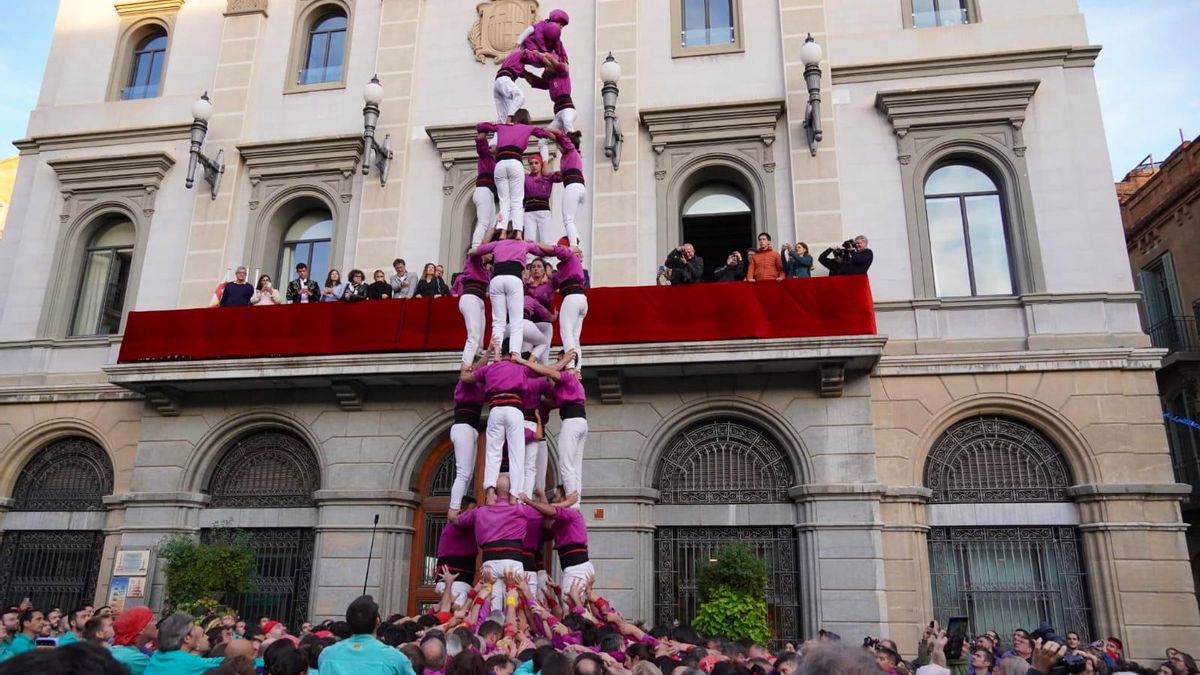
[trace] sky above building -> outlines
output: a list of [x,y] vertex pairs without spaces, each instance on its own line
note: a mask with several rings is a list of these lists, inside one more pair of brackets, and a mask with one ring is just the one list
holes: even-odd
[[[1120,178],[1149,154],[1161,161],[1179,144],[1181,132],[1188,139],[1200,136],[1200,74],[1195,55],[1195,27],[1200,25],[1200,0],[1153,0],[1139,4],[1135,12],[1127,0],[1078,0],[1087,20],[1091,41],[1104,47],[1095,69],[1115,179]],[[36,103],[54,26],[57,0],[0,0],[0,7],[20,7],[21,20],[0,22],[0,157],[17,153],[9,141],[25,137],[29,113]],[[1040,0],[1010,0],[1016,2],[1035,2]]]

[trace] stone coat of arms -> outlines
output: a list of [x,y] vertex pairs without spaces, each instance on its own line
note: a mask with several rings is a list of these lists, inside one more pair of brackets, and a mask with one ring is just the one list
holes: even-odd
[[537,12],[539,7],[538,0],[489,0],[478,4],[476,10],[478,17],[468,33],[468,39],[475,53],[476,60],[482,64],[489,57],[498,63],[511,51],[516,47],[516,40],[524,29],[538,20]]

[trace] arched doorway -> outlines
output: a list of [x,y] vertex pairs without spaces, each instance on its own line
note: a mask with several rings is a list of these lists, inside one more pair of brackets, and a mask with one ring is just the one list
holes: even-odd
[[752,198],[743,178],[736,171],[722,167],[710,167],[689,178],[682,193],[684,197],[680,209],[682,242],[691,243],[705,263],[704,280],[711,280],[715,269],[724,265],[729,254],[736,250],[745,255],[746,251],[754,246],[755,217]]
[[6,598],[12,604],[28,596],[35,607],[68,609],[93,602],[104,544],[104,497],[113,493],[113,468],[107,452],[91,439],[72,437],[53,441],[37,452],[21,471],[14,491],[11,512],[45,512],[54,516],[70,512],[72,529],[13,529],[7,517],[0,552],[0,598]]
[[1076,631],[1086,644],[1092,633],[1086,578],[1079,539],[1077,510],[1066,494],[1072,477],[1064,456],[1043,433],[1018,420],[989,415],[966,419],[951,426],[933,443],[924,470],[924,483],[933,493],[927,511],[931,584],[936,618],[944,623],[950,616],[968,616],[972,635],[995,628],[1002,635],[1048,621],[1061,633]]
[[[795,470],[777,440],[762,429],[735,419],[714,418],[695,424],[673,438],[659,460],[653,485],[659,492],[659,505],[694,508],[709,505],[738,505],[788,502],[788,490],[795,485]],[[698,574],[701,566],[716,558],[722,548],[734,543],[746,544],[765,562],[768,571],[767,604],[775,640],[781,643],[801,638],[800,614],[799,557],[794,524],[781,522],[742,526],[686,526],[657,527],[655,533],[655,625],[669,625],[676,620],[685,625],[693,620],[699,607]]]
[[[264,430],[247,435],[226,449],[209,480],[206,491],[211,497],[209,507],[213,509],[245,509],[257,512],[266,509],[308,509],[316,506],[313,493],[320,488],[320,468],[315,454],[306,443],[290,433],[277,430]],[[255,569],[250,590],[224,601],[250,622],[265,616],[282,620],[294,631],[308,617],[316,530],[311,527],[238,528],[237,532],[245,534],[255,554]],[[215,541],[231,534],[231,528],[219,526],[201,529],[201,541]]]

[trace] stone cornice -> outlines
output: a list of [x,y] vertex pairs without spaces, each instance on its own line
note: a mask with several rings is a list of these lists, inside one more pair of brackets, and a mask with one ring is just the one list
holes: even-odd
[[23,155],[44,152],[118,145],[127,146],[131,144],[188,140],[190,136],[190,122],[175,124],[89,131],[35,136],[13,142]]
[[872,374],[878,376],[901,376],[1062,371],[1069,370],[1157,370],[1166,350],[1151,348],[1115,348],[1109,349],[1044,350],[998,352],[981,352],[960,354],[898,355],[882,357]]
[[204,493],[182,492],[131,492],[116,494],[106,497],[106,504],[111,503],[115,504],[124,503],[127,508],[134,506],[141,507],[152,507],[171,506],[187,508],[206,508],[210,501],[210,496]]
[[1151,483],[1147,484],[1123,483],[1109,483],[1107,484],[1081,484],[1068,488],[1068,494],[1077,502],[1142,500],[1147,501],[1176,501],[1184,499],[1192,493],[1191,485],[1176,483]]
[[929,77],[968,73],[1054,67],[1066,68],[1093,67],[1102,47],[1090,46],[1068,46],[1029,50],[998,52],[959,56],[844,65],[831,67],[831,78],[834,85],[910,78]]
[[419,495],[410,491],[386,489],[364,490],[339,490],[323,489],[315,492],[313,496],[319,506],[342,505],[388,505],[413,507],[420,503]]
[[227,7],[224,13],[226,17],[233,16],[260,13],[267,17],[267,12],[268,0],[227,0]]
[[246,164],[248,176],[253,183],[265,178],[327,174],[334,174],[346,177],[355,173],[362,148],[362,137],[355,134],[299,139],[277,142],[244,143],[236,147]]
[[838,484],[826,483],[824,484],[806,484],[795,486],[789,489],[788,496],[794,501],[800,502],[813,501],[877,500],[886,493],[887,487],[882,484],[874,483],[856,483]]
[[771,145],[775,139],[777,123],[786,106],[781,98],[764,100],[640,110],[640,120],[650,135],[652,147],[659,153],[669,145],[752,139]]
[[994,296],[951,298],[934,298],[890,301],[880,301],[875,303],[876,310],[881,312],[890,311],[923,309],[938,310],[973,310],[997,307],[1014,307],[1041,304],[1065,304],[1091,302],[1127,303],[1136,304],[1141,300],[1141,294],[1136,292],[1094,292],[1092,293],[1040,293],[1017,296]]
[[1029,103],[1040,84],[1040,80],[1019,80],[995,83],[977,83],[948,86],[881,91],[876,94],[875,107],[889,118],[896,134],[902,137],[914,129],[952,127],[961,125],[1008,124],[1018,128],[1023,124]]
[[104,192],[126,188],[142,188],[148,192],[157,190],[164,178],[176,161],[171,155],[162,151],[80,158],[50,160],[46,163],[56,172],[63,193],[68,194],[84,192]]
[[123,17],[129,15],[147,13],[177,12],[185,2],[185,0],[117,0],[114,4],[114,8],[118,14]]
[[114,385],[102,383],[92,384],[59,384],[0,386],[0,404],[75,401],[139,400],[143,397],[137,393]]
[[[448,171],[457,163],[467,163],[474,164],[478,158],[475,143],[477,133],[475,124],[456,124],[454,125],[438,125],[425,127],[426,134],[439,154],[443,168]],[[545,119],[532,121],[536,126],[546,126],[552,120]],[[538,138],[530,138],[529,147],[536,148]]]

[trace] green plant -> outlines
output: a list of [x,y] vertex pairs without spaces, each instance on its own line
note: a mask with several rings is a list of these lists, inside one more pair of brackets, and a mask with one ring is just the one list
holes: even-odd
[[767,573],[764,563],[757,556],[752,548],[745,544],[735,543],[721,549],[715,559],[701,567],[697,580],[701,600],[706,601],[711,598],[716,589],[723,587],[735,593],[754,598],[764,598],[766,593]]
[[769,624],[766,604],[764,596],[752,596],[736,592],[725,586],[719,586],[710,590],[709,598],[702,605],[693,622],[693,627],[707,635],[727,637],[732,640],[748,639],[758,643],[764,643],[771,639],[771,632]]
[[204,615],[221,607],[221,601],[228,597],[248,590],[255,563],[254,554],[244,534],[234,531],[216,530],[213,540],[208,543],[200,543],[185,535],[174,535],[160,542],[159,553],[166,561],[166,593],[168,603],[175,609],[197,615]]

